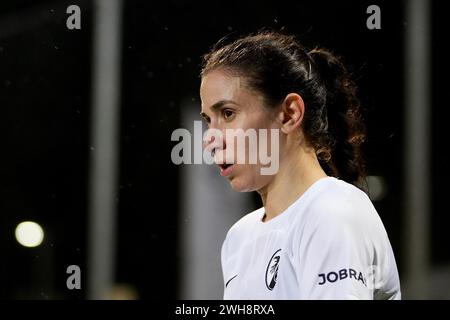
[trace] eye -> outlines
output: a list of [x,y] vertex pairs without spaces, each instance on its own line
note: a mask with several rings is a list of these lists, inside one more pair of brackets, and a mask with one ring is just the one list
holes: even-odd
[[231,118],[234,114],[234,112],[232,110],[228,109],[224,109],[223,112],[223,116],[225,120],[226,118],[226,120]]

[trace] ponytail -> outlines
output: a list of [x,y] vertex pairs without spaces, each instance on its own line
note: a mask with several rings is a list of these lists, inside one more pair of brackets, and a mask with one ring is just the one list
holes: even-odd
[[356,86],[349,73],[340,59],[327,50],[317,48],[310,51],[309,54],[318,73],[319,80],[324,87],[326,93],[325,98],[325,108],[328,126],[328,144],[329,156],[324,158],[319,156],[319,161],[328,174],[336,176],[343,180],[359,185],[365,176],[365,167],[362,156],[361,148],[365,138],[365,127],[360,112],[360,104],[356,94]]

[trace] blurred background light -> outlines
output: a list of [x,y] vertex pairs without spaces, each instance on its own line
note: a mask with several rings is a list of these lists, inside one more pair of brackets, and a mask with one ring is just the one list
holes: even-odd
[[39,246],[42,242],[44,238],[44,232],[41,226],[34,222],[30,221],[20,222],[16,228],[15,233],[16,239],[22,246],[29,247],[35,247]]

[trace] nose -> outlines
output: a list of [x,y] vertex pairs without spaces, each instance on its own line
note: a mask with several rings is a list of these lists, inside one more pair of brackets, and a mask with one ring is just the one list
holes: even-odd
[[225,142],[223,138],[223,135],[221,131],[217,129],[208,129],[204,136],[203,144],[203,148],[210,152],[213,158],[218,150],[225,150]]

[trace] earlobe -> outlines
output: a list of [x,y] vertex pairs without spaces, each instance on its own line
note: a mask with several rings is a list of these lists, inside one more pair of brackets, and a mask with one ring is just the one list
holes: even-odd
[[303,100],[301,96],[295,93],[289,93],[286,97],[282,105],[282,124],[281,131],[286,134],[288,134],[299,129],[300,126],[303,119],[305,109]]

